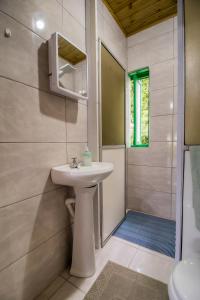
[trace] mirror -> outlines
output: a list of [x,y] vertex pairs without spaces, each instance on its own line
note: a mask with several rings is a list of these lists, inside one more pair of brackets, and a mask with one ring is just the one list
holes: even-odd
[[72,43],[59,33],[54,33],[51,38],[49,42],[49,56],[50,86],[51,90],[57,93],[77,99],[83,99],[87,100],[87,55]]

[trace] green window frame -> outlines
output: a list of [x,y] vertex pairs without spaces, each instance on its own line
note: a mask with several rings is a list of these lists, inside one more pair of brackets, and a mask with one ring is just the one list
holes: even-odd
[[131,142],[130,140],[131,147],[149,147],[149,68],[147,67],[130,73],[128,75],[130,79],[131,89],[130,97],[131,97],[132,108],[133,132],[133,136],[131,136]]

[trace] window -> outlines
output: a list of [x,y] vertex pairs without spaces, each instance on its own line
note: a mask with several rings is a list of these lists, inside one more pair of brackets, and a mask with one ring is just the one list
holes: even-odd
[[144,69],[138,70],[129,74],[130,82],[130,114],[131,112],[130,120],[131,118],[130,127],[130,145],[133,147],[149,147],[149,67]]

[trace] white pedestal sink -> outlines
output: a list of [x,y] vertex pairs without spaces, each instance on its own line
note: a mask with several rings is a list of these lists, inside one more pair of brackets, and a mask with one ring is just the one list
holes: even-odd
[[52,180],[55,184],[59,184],[69,186],[73,186],[75,191],[76,199],[75,211],[74,230],[73,241],[72,264],[70,272],[72,275],[80,277],[87,277],[92,276],[95,272],[95,260],[94,231],[93,208],[93,197],[97,187],[97,184],[104,180],[113,170],[113,163],[97,162],[93,162],[91,166],[86,167],[81,165],[79,168],[72,168],[68,165],[65,165],[52,168],[51,173]]

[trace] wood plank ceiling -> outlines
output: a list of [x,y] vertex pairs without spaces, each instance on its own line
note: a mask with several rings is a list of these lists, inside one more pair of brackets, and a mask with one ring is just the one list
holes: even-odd
[[143,30],[147,28],[171,17],[177,14],[177,0],[102,0],[107,7],[126,36],[129,36]]

